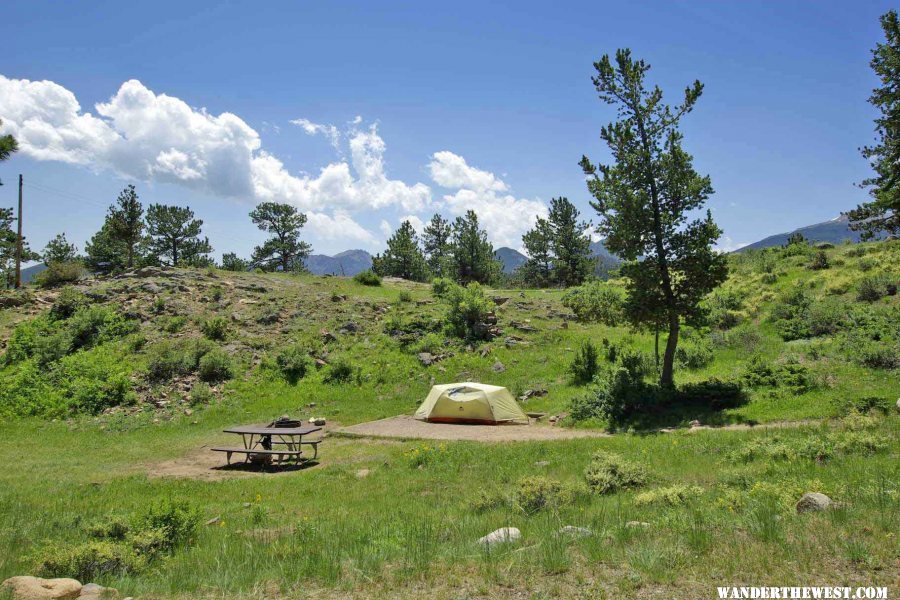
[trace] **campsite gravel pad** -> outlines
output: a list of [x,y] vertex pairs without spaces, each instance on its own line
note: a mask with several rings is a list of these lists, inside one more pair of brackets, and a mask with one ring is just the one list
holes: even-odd
[[559,440],[592,437],[605,437],[610,435],[602,432],[569,429],[544,425],[518,425],[514,424],[494,425],[481,425],[430,423],[418,420],[411,416],[403,415],[337,429],[335,432],[363,436],[414,439],[461,440],[487,442],[536,441]]

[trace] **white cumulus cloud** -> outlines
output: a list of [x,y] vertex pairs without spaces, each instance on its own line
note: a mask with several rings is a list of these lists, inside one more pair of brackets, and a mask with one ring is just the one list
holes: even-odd
[[[179,98],[153,92],[136,79],[126,81],[108,101],[95,104],[94,113],[84,110],[73,93],[55,82],[10,79],[0,75],[0,112],[4,133],[12,133],[18,140],[23,154],[38,160],[59,161],[114,171],[126,178],[179,184],[221,197],[256,202],[266,200],[286,202],[317,215],[309,220],[324,236],[343,231],[344,237],[365,241],[370,234],[349,215],[351,211],[377,210],[394,206],[405,211],[417,211],[431,204],[431,189],[423,183],[408,184],[388,177],[383,163],[386,146],[374,125],[361,129],[362,117],[354,118],[346,135],[351,157],[349,161],[341,159],[323,167],[317,175],[293,174],[279,158],[263,150],[259,134],[239,117],[227,111],[215,116],[203,108],[194,108]],[[334,146],[340,146],[343,134],[334,126],[298,119],[292,122],[311,134],[324,134]]]
[[429,168],[432,178],[438,185],[447,188],[460,188],[454,193],[444,195],[442,199],[444,204],[452,214],[458,216],[472,209],[478,216],[481,226],[485,228],[495,246],[508,246],[519,249],[522,245],[522,235],[533,226],[538,217],[546,217],[548,213],[545,203],[539,200],[516,198],[513,194],[506,193],[509,189],[506,183],[492,173],[468,165],[464,158],[449,151],[442,151],[433,153]]

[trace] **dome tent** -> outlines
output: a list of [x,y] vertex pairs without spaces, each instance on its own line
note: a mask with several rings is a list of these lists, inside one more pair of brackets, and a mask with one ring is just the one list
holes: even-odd
[[494,424],[506,422],[514,422],[529,423],[528,418],[506,388],[478,383],[467,382],[438,385],[433,386],[428,396],[415,412],[415,417],[429,422],[448,423]]

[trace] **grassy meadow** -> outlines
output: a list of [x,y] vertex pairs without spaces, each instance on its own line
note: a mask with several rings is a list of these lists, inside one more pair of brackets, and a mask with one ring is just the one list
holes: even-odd
[[[603,348],[629,347],[652,357],[653,334],[574,319],[559,290],[489,290],[488,296],[507,298],[496,310],[503,333],[493,341],[469,344],[443,333],[444,305],[428,286],[392,280],[370,287],[346,278],[181,270],[94,280],[78,286],[88,300],[67,299],[60,290],[32,291],[32,302],[0,312],[0,334],[7,358],[0,369],[0,577],[27,574],[63,575],[61,565],[93,572],[92,580],[139,598],[428,597],[710,598],[716,585],[889,585],[894,593],[900,573],[898,462],[900,376],[897,366],[899,296],[866,290],[899,279],[900,243],[893,241],[822,248],[779,249],[731,256],[731,276],[712,302],[712,325],[686,331],[676,378],[680,384],[718,379],[743,382],[746,397],[740,405],[719,410],[693,405],[655,411],[623,424],[567,416],[572,400],[591,395],[591,385],[575,385],[567,369],[586,339],[601,347],[601,368],[611,367]],[[284,473],[213,472],[212,476],[174,476],[160,465],[211,454],[203,448],[229,441],[224,426],[270,420],[282,414],[327,418],[330,428],[413,412],[433,383],[463,380],[505,385],[518,397],[528,390],[547,390],[524,401],[525,410],[562,416],[560,426],[611,431],[607,437],[548,442],[479,443],[373,439],[328,435],[316,465]],[[141,540],[136,524],[148,510],[174,502],[188,505],[195,527],[172,547]],[[106,569],[62,559],[94,544],[113,554],[127,547],[141,560]],[[839,504],[831,510],[798,514],[794,507],[803,492],[823,492]],[[475,540],[505,525],[522,530],[520,542],[483,549]],[[131,523],[131,532],[118,536],[97,525],[116,519]],[[54,341],[63,334],[82,346],[61,356]],[[70,316],[50,321],[61,297],[75,305]],[[564,525],[586,528],[590,535],[559,533]],[[423,366],[421,351],[440,358]],[[624,470],[635,474],[629,481],[615,479]],[[603,466],[611,455],[622,469]],[[286,377],[286,365],[304,373]],[[711,428],[689,428],[694,419]]]

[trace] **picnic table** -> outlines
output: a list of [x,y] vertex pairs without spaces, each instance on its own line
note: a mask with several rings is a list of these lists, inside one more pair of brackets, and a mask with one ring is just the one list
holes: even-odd
[[[319,439],[313,440],[304,440],[303,437],[316,432],[321,431],[322,427],[316,426],[286,427],[276,427],[253,425],[235,427],[224,430],[224,432],[240,435],[243,443],[242,447],[217,447],[210,450],[225,453],[230,466],[231,455],[236,453],[245,455],[245,462],[256,456],[263,457],[267,456],[276,458],[279,463],[292,459],[298,463],[303,458],[302,445],[311,445],[314,451],[313,459],[317,458]],[[282,450],[273,446],[283,446]]]

